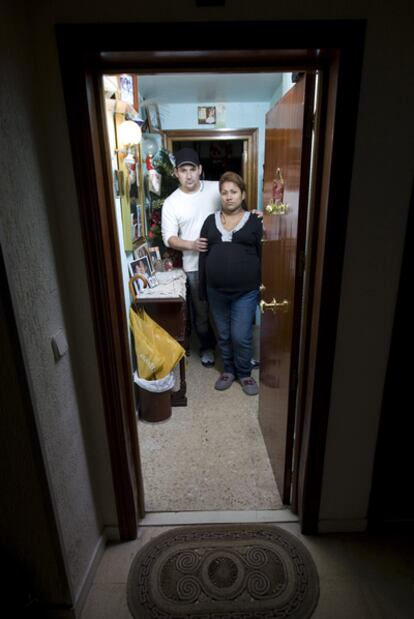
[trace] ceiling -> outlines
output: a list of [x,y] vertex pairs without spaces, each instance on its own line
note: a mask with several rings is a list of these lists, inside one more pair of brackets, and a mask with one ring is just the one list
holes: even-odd
[[138,76],[138,89],[143,99],[165,104],[172,103],[192,103],[197,102],[202,103],[225,102],[269,102],[282,79],[282,73],[258,73],[218,74],[205,73],[201,74],[171,74]]

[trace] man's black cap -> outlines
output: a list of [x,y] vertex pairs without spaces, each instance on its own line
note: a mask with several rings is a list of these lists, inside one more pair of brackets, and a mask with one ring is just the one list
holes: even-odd
[[175,164],[177,168],[182,165],[192,165],[199,166],[200,162],[199,157],[196,151],[190,148],[183,148],[176,152],[174,156],[175,158]]

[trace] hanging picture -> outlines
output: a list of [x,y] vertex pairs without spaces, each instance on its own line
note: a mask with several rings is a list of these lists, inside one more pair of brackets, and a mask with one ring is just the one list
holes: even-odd
[[119,83],[120,99],[124,102],[130,104],[135,110],[137,113],[139,110],[138,91],[137,80],[137,76],[129,74],[120,74],[119,77]]
[[216,124],[216,106],[198,106],[198,124],[204,125],[207,124]]
[[126,74],[120,74],[119,79],[120,99],[123,101],[132,105],[134,104],[134,91],[132,75]]
[[132,200],[130,203],[131,215],[131,239],[134,244],[139,238],[138,214],[138,210],[136,201]]
[[149,104],[147,107],[147,120],[149,127],[149,133],[159,133],[161,130],[161,123],[159,109],[157,104]]

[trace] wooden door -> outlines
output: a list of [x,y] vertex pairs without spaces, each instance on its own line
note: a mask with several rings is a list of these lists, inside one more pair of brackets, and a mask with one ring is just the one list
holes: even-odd
[[[296,394],[298,379],[299,342],[307,211],[314,89],[314,77],[312,73],[302,77],[266,115],[264,182],[264,239],[262,245],[262,275],[260,348],[261,354],[259,421],[271,464],[282,499],[285,504],[290,502]],[[270,203],[273,214],[268,214],[265,209]]]

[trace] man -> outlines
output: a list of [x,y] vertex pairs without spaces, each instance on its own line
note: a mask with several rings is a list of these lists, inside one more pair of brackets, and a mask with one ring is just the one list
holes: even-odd
[[183,148],[175,154],[175,173],[179,181],[180,185],[164,202],[162,210],[162,220],[161,225],[163,240],[165,245],[183,253],[183,268],[186,273],[191,306],[195,330],[199,340],[201,362],[203,366],[210,367],[214,365],[215,360],[214,356],[215,336],[209,320],[207,302],[199,300],[198,267],[199,252],[207,250],[207,241],[199,237],[201,228],[207,216],[221,208],[220,199],[217,181],[201,181],[202,168],[197,152],[190,148]]
[[[175,153],[175,173],[181,185],[163,202],[161,226],[163,241],[166,246],[183,252],[183,268],[186,273],[192,313],[195,330],[199,340],[201,362],[203,366],[210,367],[214,365],[215,336],[209,318],[207,302],[199,300],[199,288],[198,267],[199,253],[207,250],[207,240],[200,237],[200,231],[203,224],[208,215],[221,209],[221,205],[218,181],[205,181],[201,179],[202,169],[197,152],[190,148],[184,148]],[[252,368],[259,367],[258,362],[252,359]],[[262,213],[257,213],[260,218]]]

